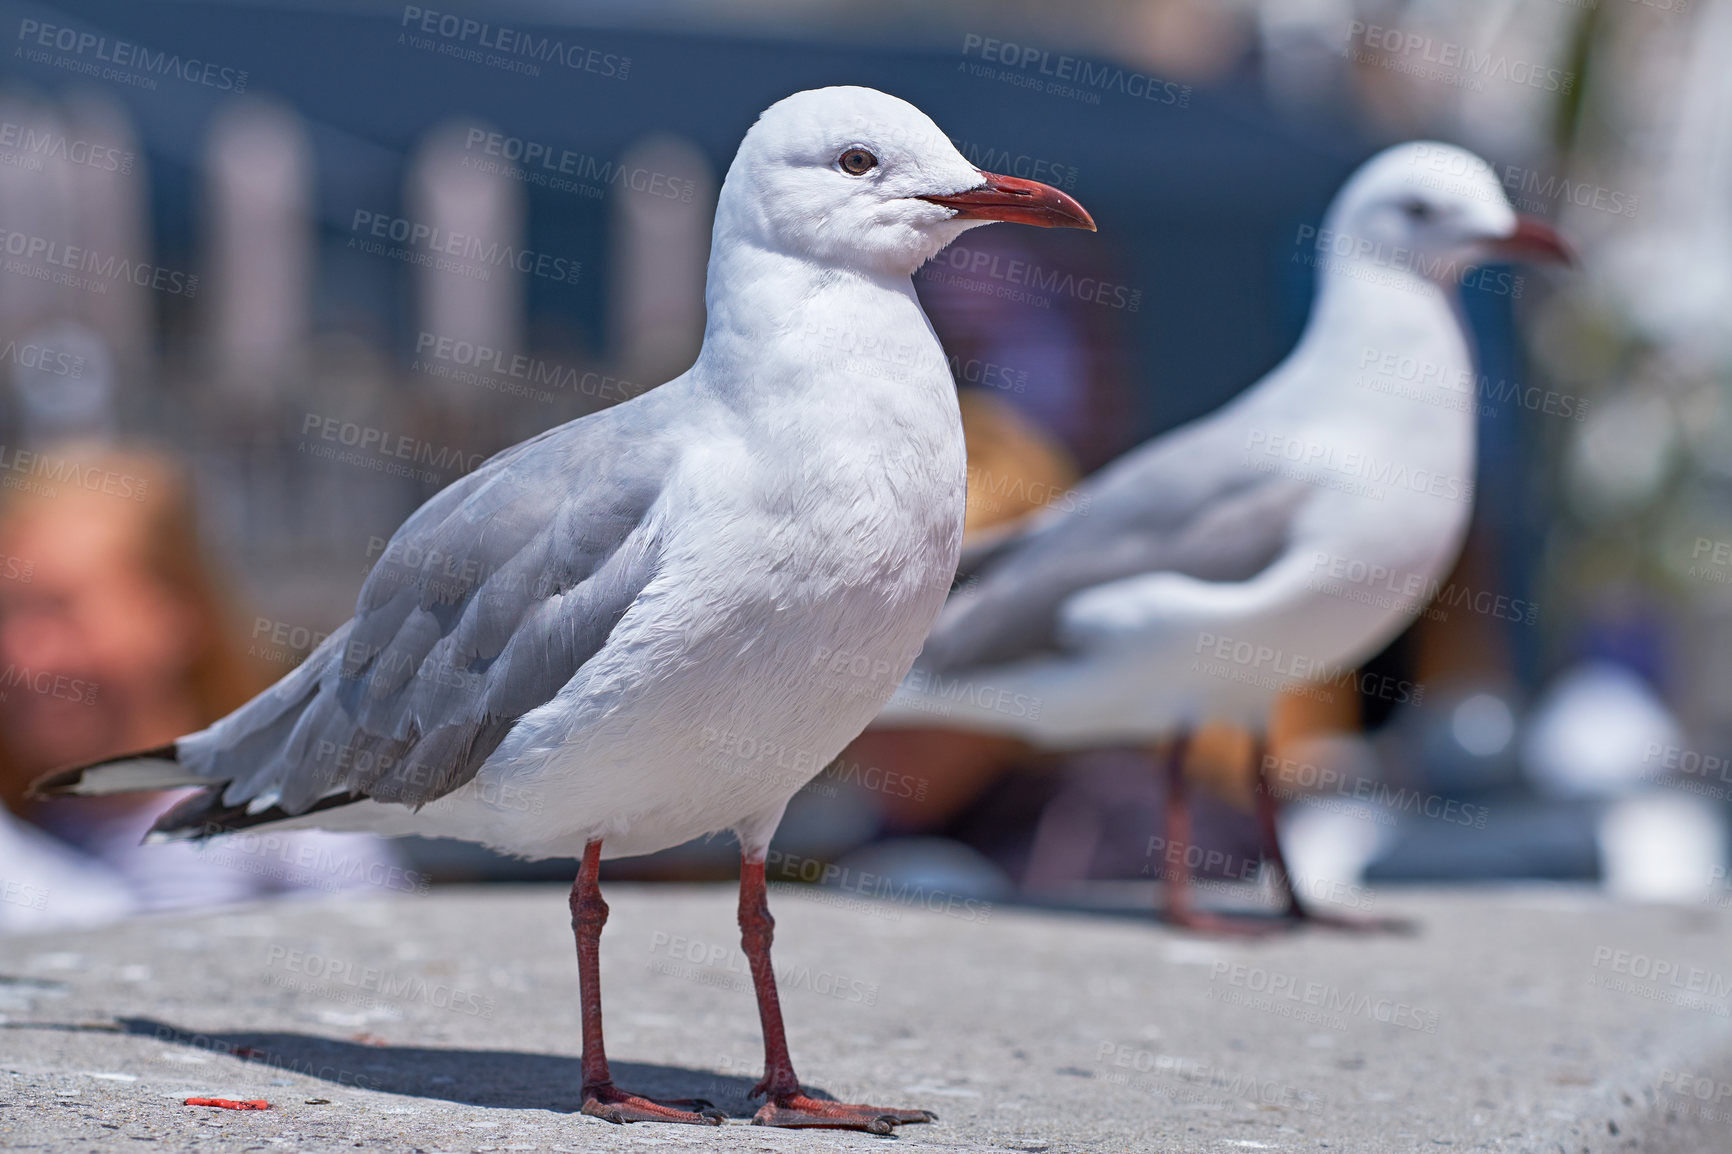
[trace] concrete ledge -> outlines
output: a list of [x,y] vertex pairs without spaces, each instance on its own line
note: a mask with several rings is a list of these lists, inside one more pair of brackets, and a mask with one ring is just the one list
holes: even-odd
[[[904,1149],[1051,1151],[1679,1151],[1732,1149],[1732,919],[1725,910],[1619,906],[1583,890],[1533,889],[1397,893],[1380,903],[1420,921],[1419,936],[1364,938],[1308,932],[1259,943],[1202,942],[1141,920],[972,906],[945,912],[777,886],[777,954],[795,1059],[807,1084],[840,1099],[936,1109],[941,1121],[900,1131]],[[107,930],[0,940],[0,1145],[8,1149],[601,1150],[646,1145],[736,1150],[856,1150],[887,1141],[857,1134],[608,1124],[578,1115],[577,977],[563,889],[541,886],[437,891],[429,896],[343,898],[138,921]],[[608,1042],[619,1084],[654,1095],[707,1097],[743,1120],[762,1057],[757,1021],[737,943],[731,888],[614,886],[603,949]],[[271,1111],[234,1112],[181,1105],[190,1096],[269,1100]]]

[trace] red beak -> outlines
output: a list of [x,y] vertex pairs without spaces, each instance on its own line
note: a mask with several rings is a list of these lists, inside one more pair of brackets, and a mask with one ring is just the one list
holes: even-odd
[[1573,252],[1559,234],[1547,223],[1536,217],[1518,214],[1516,229],[1510,234],[1491,243],[1491,250],[1499,255],[1519,259],[1550,261],[1573,266],[1576,262]]
[[1046,184],[998,174],[982,172],[984,183],[977,187],[957,194],[924,196],[919,198],[951,209],[956,213],[956,218],[1015,222],[1044,227],[1082,228],[1092,232],[1096,227],[1089,213],[1069,195]]

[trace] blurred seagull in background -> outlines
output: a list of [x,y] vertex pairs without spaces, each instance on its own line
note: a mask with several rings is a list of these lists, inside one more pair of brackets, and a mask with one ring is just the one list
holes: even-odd
[[964,550],[961,577],[920,657],[878,724],[957,727],[1013,736],[1052,750],[1167,741],[1168,914],[1177,923],[1206,930],[1246,929],[1192,909],[1184,848],[1190,840],[1184,764],[1189,732],[1222,721],[1252,731],[1254,788],[1263,846],[1292,920],[1317,916],[1298,900],[1281,854],[1265,772],[1264,733],[1276,696],[1292,686],[1319,693],[1342,691],[1357,664],[1380,650],[1415,618],[1455,562],[1468,525],[1474,492],[1477,377],[1457,290],[1480,264],[1518,259],[1570,260],[1563,242],[1546,224],[1515,213],[1488,163],[1456,146],[1413,141],[1369,159],[1339,191],[1313,240],[1318,289],[1306,327],[1295,349],[1262,380],[1221,409],[1132,451],[1081,485],[1078,500],[972,539]]
[[[197,839],[266,825],[459,838],[525,857],[580,856],[570,903],[581,978],[584,1112],[615,1121],[719,1122],[707,1102],[657,1103],[614,1087],[603,1047],[597,946],[607,912],[596,881],[601,857],[648,854],[718,830],[733,830],[743,846],[739,917],[767,1046],[759,1124],[853,1128],[882,1133],[930,1113],[822,1101],[803,1095],[788,1054],[771,963],[764,858],[787,801],[809,778],[739,751],[795,749],[815,773],[870,721],[907,671],[942,603],[958,559],[964,515],[964,450],[953,379],[912,287],[911,273],[966,230],[994,220],[1093,230],[1089,214],[1056,188],[976,170],[919,109],[873,89],[841,87],[798,93],[770,107],[746,134],[719,195],[706,290],[707,324],[700,356],[685,374],[631,401],[556,428],[502,452],[431,499],[400,527],[360,593],[355,614],[290,675],[228,717],[165,748],[44,778],[39,793],[82,795],[205,786],[156,824],[160,836]],[[826,675],[826,658],[846,650],[862,659],[871,676]]]

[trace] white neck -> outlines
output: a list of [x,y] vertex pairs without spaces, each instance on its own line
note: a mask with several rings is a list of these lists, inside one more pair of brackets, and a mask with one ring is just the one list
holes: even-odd
[[[1332,256],[1319,261],[1316,296],[1304,331],[1289,357],[1244,399],[1248,402],[1314,406],[1332,399],[1354,408],[1374,411],[1384,407],[1404,419],[1442,420],[1449,413],[1471,427],[1474,398],[1474,361],[1455,285],[1439,286],[1411,271],[1371,259]],[[1382,388],[1367,386],[1374,379]]]
[[692,375],[739,403],[747,400],[744,391],[762,394],[766,400],[792,400],[805,389],[824,386],[824,365],[850,364],[856,374],[873,377],[872,366],[881,366],[886,387],[905,389],[915,367],[935,368],[947,395],[953,389],[941,349],[921,309],[910,276],[878,275],[814,262],[735,237],[726,245],[719,234],[711,256],[706,293],[707,318],[703,344]]

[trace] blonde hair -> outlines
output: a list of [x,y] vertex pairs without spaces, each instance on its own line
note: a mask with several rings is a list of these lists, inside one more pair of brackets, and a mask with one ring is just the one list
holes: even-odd
[[[267,681],[259,666],[247,657],[228,589],[205,554],[192,483],[186,471],[166,453],[142,447],[71,441],[27,454],[17,452],[0,488],[0,530],[22,516],[54,510],[57,502],[73,496],[110,501],[126,528],[135,562],[156,585],[188,606],[196,625],[196,646],[184,672],[183,688],[201,726],[217,720],[252,697]],[[0,760],[15,760],[0,734]]]

